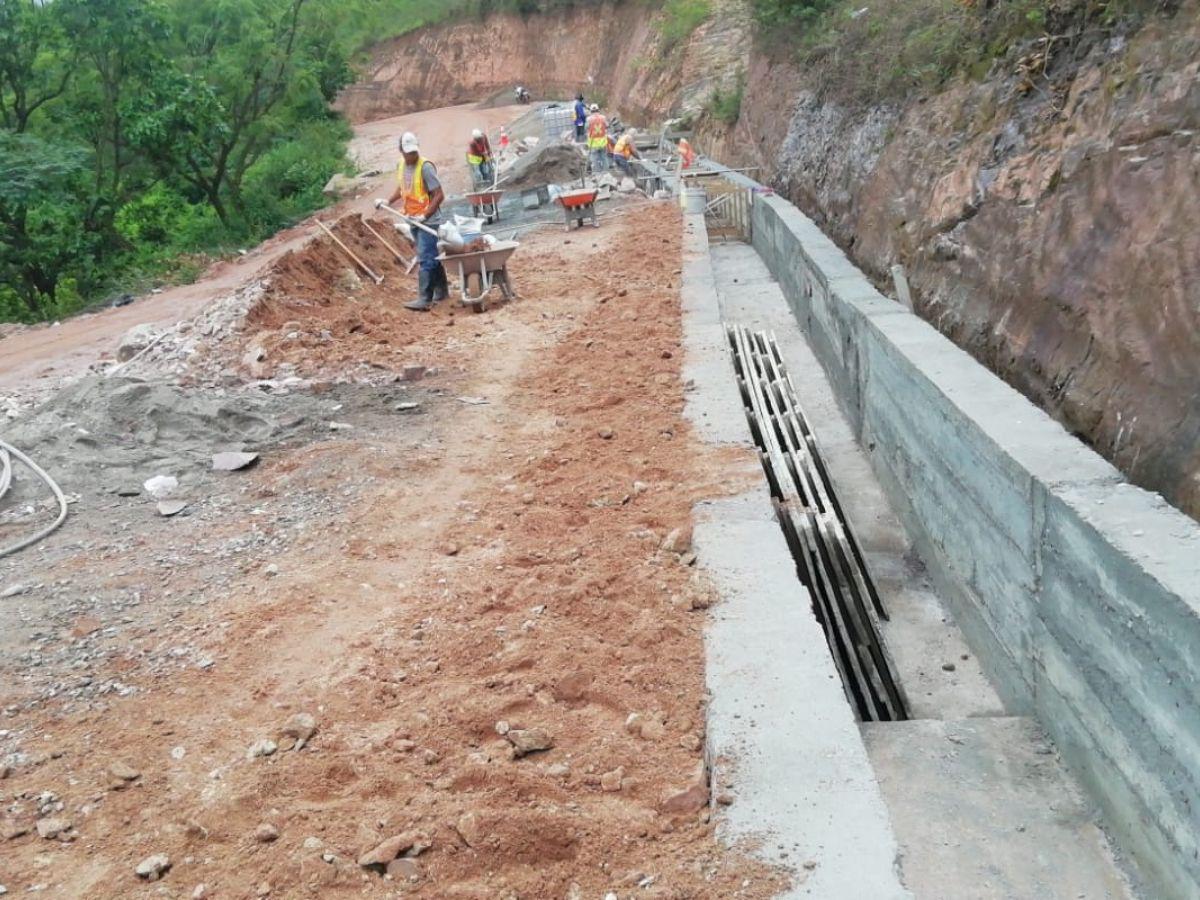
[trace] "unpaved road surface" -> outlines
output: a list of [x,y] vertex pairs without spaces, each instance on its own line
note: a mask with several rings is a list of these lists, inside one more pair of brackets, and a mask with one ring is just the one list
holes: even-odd
[[[704,449],[682,417],[679,212],[671,205],[631,200],[599,230],[534,232],[512,262],[520,301],[476,315],[444,308],[419,316],[399,307],[409,284],[317,286],[342,267],[328,242],[315,242],[280,262],[237,338],[210,348],[205,365],[226,354],[224,387],[198,388],[237,397],[229,381],[247,344],[265,348],[257,379],[291,373],[322,407],[311,430],[264,449],[257,467],[217,478],[181,471],[196,511],[162,519],[146,496],[121,496],[88,482],[65,528],[36,550],[0,563],[0,588],[19,583],[23,591],[0,602],[0,615],[36,623],[24,646],[1,649],[0,881],[11,893],[63,897],[333,897],[604,898],[761,898],[779,890],[778,878],[715,840],[704,779],[703,624],[711,594],[688,554],[692,503],[740,488],[755,462]],[[378,383],[341,387],[330,374],[362,363]],[[140,861],[161,854],[169,866],[153,884],[135,873]],[[406,366],[430,369],[420,381],[401,380]],[[721,787],[721,802],[737,802],[735,785]]]
[[[232,291],[288,251],[303,246],[312,236],[316,227],[308,221],[283,231],[236,260],[215,263],[198,282],[144,296],[127,306],[74,317],[56,325],[33,328],[0,339],[0,393],[28,392],[41,381],[50,390],[65,378],[80,375],[100,358],[113,353],[122,334],[139,323],[163,327],[192,316],[213,298]],[[470,105],[414,113],[360,126],[348,152],[364,172],[377,169],[385,173],[375,180],[379,191],[390,192],[392,173],[397,161],[396,141],[404,131],[413,130],[421,138],[423,151],[447,176],[450,190],[465,188],[468,177],[463,156],[473,128],[493,129],[513,118],[523,108],[483,108]],[[368,210],[377,191],[368,191],[363,197],[338,204],[329,215]]]

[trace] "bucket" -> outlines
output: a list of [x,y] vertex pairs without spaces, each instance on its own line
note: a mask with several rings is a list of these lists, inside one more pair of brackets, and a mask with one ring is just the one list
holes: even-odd
[[707,196],[704,188],[684,188],[682,195],[682,204],[687,214],[704,214],[707,203]]

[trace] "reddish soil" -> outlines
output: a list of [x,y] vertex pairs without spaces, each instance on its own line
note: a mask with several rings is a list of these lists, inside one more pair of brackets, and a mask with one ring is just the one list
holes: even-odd
[[[9,887],[39,883],[53,897],[187,897],[202,883],[209,897],[394,896],[505,898],[718,898],[775,896],[779,878],[717,842],[701,784],[705,697],[702,629],[710,594],[686,555],[693,503],[737,487],[754,461],[708,451],[694,439],[682,413],[679,212],[668,204],[646,204],[596,231],[538,233],[525,242],[513,264],[520,301],[482,314],[415,314],[396,309],[405,292],[399,278],[343,296],[328,285],[342,268],[322,245],[281,261],[269,296],[251,317],[263,342],[289,320],[330,331],[325,343],[269,344],[267,365],[284,358],[319,370],[367,360],[392,372],[414,359],[443,369],[432,383],[451,394],[483,398],[486,404],[455,404],[416,444],[374,440],[301,448],[246,475],[264,499],[301,477],[318,477],[333,461],[379,479],[374,499],[278,559],[278,577],[250,572],[233,590],[168,628],[205,627],[216,665],[152,680],[123,673],[141,692],[85,713],[67,713],[52,705],[6,718],[4,727],[26,734],[32,758],[2,783],[8,822],[31,823],[35,796],[54,790],[75,830],[67,842],[27,835],[4,841],[3,877]],[[314,715],[318,731],[304,749],[251,759],[246,750],[300,710]],[[430,845],[393,878],[360,869],[356,858],[389,837]],[[553,746],[517,759],[505,730],[544,729]],[[158,886],[135,877],[135,864],[152,853],[168,853],[173,867]],[[142,775],[118,791],[107,767],[123,761]],[[277,840],[255,838],[264,822],[279,830]],[[674,550],[662,546],[675,528],[682,532]],[[338,233],[354,236],[362,226],[347,221]],[[634,712],[650,724],[626,728]]]
[[[63,378],[81,375],[100,357],[113,354],[122,335],[133,326],[145,323],[166,327],[189,318],[213,300],[228,294],[255,278],[286,253],[302,248],[317,232],[310,220],[281,232],[239,258],[215,263],[197,283],[173,288],[139,298],[128,306],[77,316],[55,325],[30,328],[4,336],[0,357],[0,392],[27,390],[40,379],[51,385]],[[327,216],[369,211],[375,194],[390,192],[396,158],[396,140],[405,130],[414,130],[422,140],[422,152],[437,163],[450,191],[460,190],[468,182],[464,153],[472,127],[493,129],[513,118],[513,108],[484,109],[471,105],[423,111],[361,126],[349,152],[365,168],[383,171],[363,197],[338,203]]]

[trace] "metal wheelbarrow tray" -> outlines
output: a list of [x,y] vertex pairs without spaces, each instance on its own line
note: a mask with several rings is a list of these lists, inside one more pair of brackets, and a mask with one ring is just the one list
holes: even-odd
[[566,230],[570,232],[573,222],[577,223],[579,227],[583,226],[585,219],[590,218],[593,227],[599,227],[596,205],[599,189],[588,188],[563,192],[557,197],[557,201],[564,210],[566,222]]
[[[462,305],[470,307],[476,312],[483,312],[487,307],[488,296],[493,287],[499,287],[505,301],[515,300],[517,296],[507,272],[508,260],[519,246],[517,241],[503,241],[486,250],[455,254],[441,254],[438,258],[449,271],[457,274]],[[472,294],[472,281],[476,282],[476,292]]]
[[490,224],[500,220],[500,199],[504,192],[500,190],[482,190],[466,193],[465,198],[470,205],[474,216],[484,218]]

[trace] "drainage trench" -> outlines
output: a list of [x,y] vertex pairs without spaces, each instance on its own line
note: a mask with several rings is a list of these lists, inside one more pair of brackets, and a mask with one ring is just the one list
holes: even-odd
[[769,484],[777,518],[795,561],[798,576],[811,594],[814,612],[823,629],[850,704],[862,722],[907,720],[908,703],[877,621],[888,616],[870,576],[861,548],[843,513],[810,424],[803,411],[774,337],[739,326],[726,329],[748,422]]

